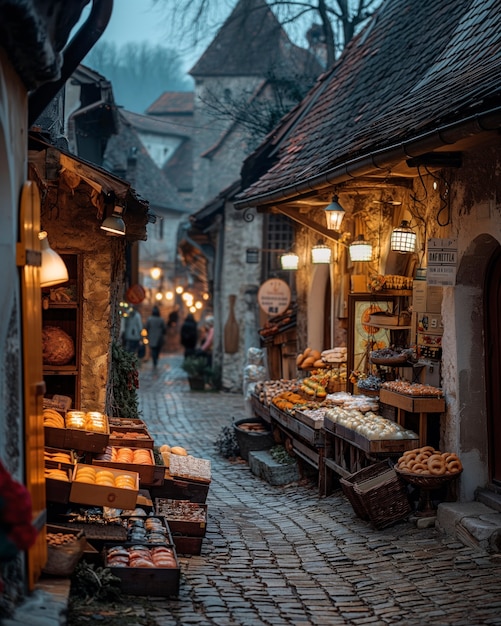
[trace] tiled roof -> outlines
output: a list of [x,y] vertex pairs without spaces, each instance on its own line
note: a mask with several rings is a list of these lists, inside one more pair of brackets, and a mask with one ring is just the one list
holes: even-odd
[[162,171],[154,163],[138,136],[134,126],[127,120],[127,114],[120,110],[120,128],[119,133],[111,138],[108,143],[105,154],[105,163],[107,170],[114,172],[127,170],[127,157],[133,149],[137,157],[134,178],[131,184],[138,194],[150,203],[151,208],[163,208],[186,213],[186,208],[175,189]]
[[334,180],[334,173],[344,168],[348,179],[350,164],[359,164],[365,158],[367,171],[378,169],[378,155],[389,157],[390,148],[405,158],[404,147],[410,142],[434,133],[437,141],[447,144],[447,133],[438,131],[494,108],[501,109],[501,13],[498,0],[386,0],[363,32],[351,41],[340,59],[317,83],[301,104],[249,159],[243,170],[244,180],[249,180],[249,168],[259,163],[258,154],[269,159],[267,171],[241,194],[236,204],[240,208],[282,197],[291,197],[307,188],[319,188]]
[[313,72],[316,76],[319,70],[318,65],[309,52],[292,44],[282,27],[264,0],[240,0],[203,55],[189,72],[193,76],[260,76],[267,75],[271,69],[278,70],[286,64],[288,68],[294,67],[297,74]]
[[164,115],[187,114],[193,113],[194,107],[194,92],[165,92],[150,105],[146,111],[146,114],[159,116]]
[[152,116],[147,116],[121,109],[121,112],[124,118],[138,131],[152,133],[160,135],[173,135],[177,137],[187,137],[191,136],[193,130],[192,125],[177,123],[174,121]]

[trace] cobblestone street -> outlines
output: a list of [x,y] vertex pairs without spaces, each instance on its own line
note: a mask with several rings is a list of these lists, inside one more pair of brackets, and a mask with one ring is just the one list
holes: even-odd
[[182,356],[170,355],[162,359],[156,372],[149,363],[143,364],[140,374],[140,406],[142,414],[157,444],[183,445],[192,455],[212,460],[212,480],[207,499],[209,518],[201,556],[180,557],[182,572],[179,599],[152,598],[146,602],[148,623],[157,626],[183,625],[252,626],[365,624],[456,625],[501,624],[501,558],[471,549],[433,529],[418,530],[412,523],[403,522],[378,532],[357,517],[340,490],[325,498],[319,498],[315,484],[306,480],[283,487],[272,486],[253,475],[246,462],[230,462],[217,453],[214,444],[223,427],[244,416],[243,398],[236,394],[191,392],[181,366]]

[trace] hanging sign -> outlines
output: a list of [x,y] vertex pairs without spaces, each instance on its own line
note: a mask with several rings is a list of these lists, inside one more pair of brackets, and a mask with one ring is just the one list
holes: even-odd
[[135,284],[128,289],[125,295],[127,302],[133,305],[140,304],[145,298],[146,294],[144,288],[139,284]]
[[288,309],[291,299],[291,292],[287,283],[281,279],[274,278],[268,280],[262,284],[258,291],[257,297],[260,308],[266,315],[280,315]]
[[457,251],[457,239],[440,239],[436,238],[428,240],[428,254],[427,252],[428,264],[426,278],[428,285],[445,286],[454,286],[456,281],[457,260],[458,256]]

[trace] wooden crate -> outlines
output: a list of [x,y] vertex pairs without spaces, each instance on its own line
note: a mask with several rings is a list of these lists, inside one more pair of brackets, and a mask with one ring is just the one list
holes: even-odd
[[206,501],[210,485],[209,483],[186,479],[182,479],[176,478],[170,475],[169,471],[164,469],[164,479],[163,484],[149,487],[150,494],[153,499],[160,498],[169,498],[181,500],[187,500],[198,503],[205,503]]
[[357,432],[326,418],[324,429],[347,441],[352,443],[357,447],[365,452],[377,454],[385,453],[394,454],[418,448],[420,446],[419,439],[398,439],[376,440],[371,440]]
[[142,596],[163,597],[176,596],[179,594],[180,574],[179,562],[175,568],[162,568],[118,567],[109,566],[105,553],[104,563],[105,567],[109,568],[112,574],[120,579],[120,589],[123,594]]
[[155,473],[155,461],[152,450],[149,450],[152,463],[151,465],[142,464],[126,463],[114,462],[106,460],[101,460],[95,457],[92,461],[92,464],[97,466],[118,469],[123,469],[131,472],[135,472],[139,475],[140,485],[148,485],[154,483]]
[[323,428],[324,422],[324,418],[315,419],[299,410],[295,410],[295,417],[300,421],[311,428],[315,429],[319,429]]
[[206,533],[207,517],[207,505],[200,503],[193,503],[189,502],[188,504],[194,507],[198,510],[203,513],[203,521],[193,521],[189,519],[177,519],[170,515],[168,511],[176,508],[182,506],[182,501],[170,499],[157,498],[155,501],[155,512],[156,516],[161,516],[165,517],[166,522],[173,535],[184,535],[196,537],[204,537]]
[[408,412],[415,413],[442,413],[445,409],[445,398],[414,396],[404,394],[400,394],[396,392],[381,388],[380,391],[380,401],[384,403],[401,409]]
[[64,448],[85,452],[100,453],[104,452],[109,443],[109,428],[107,432],[101,433],[77,429],[66,428],[65,433]]
[[173,535],[173,539],[177,554],[190,555],[200,555],[203,541],[203,537],[198,537],[178,535]]

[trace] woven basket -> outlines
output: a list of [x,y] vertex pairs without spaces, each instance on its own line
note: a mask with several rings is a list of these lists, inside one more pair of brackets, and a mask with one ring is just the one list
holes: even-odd
[[349,500],[358,516],[362,519],[370,521],[377,529],[381,529],[394,523],[406,517],[411,511],[411,506],[408,498],[406,486],[392,466],[390,460],[386,459],[361,470],[348,477],[340,479],[343,491]]
[[450,472],[439,476],[427,474],[427,475],[408,472],[395,468],[398,474],[404,481],[420,487],[424,489],[433,490],[439,489],[459,476],[462,471],[451,474]]

